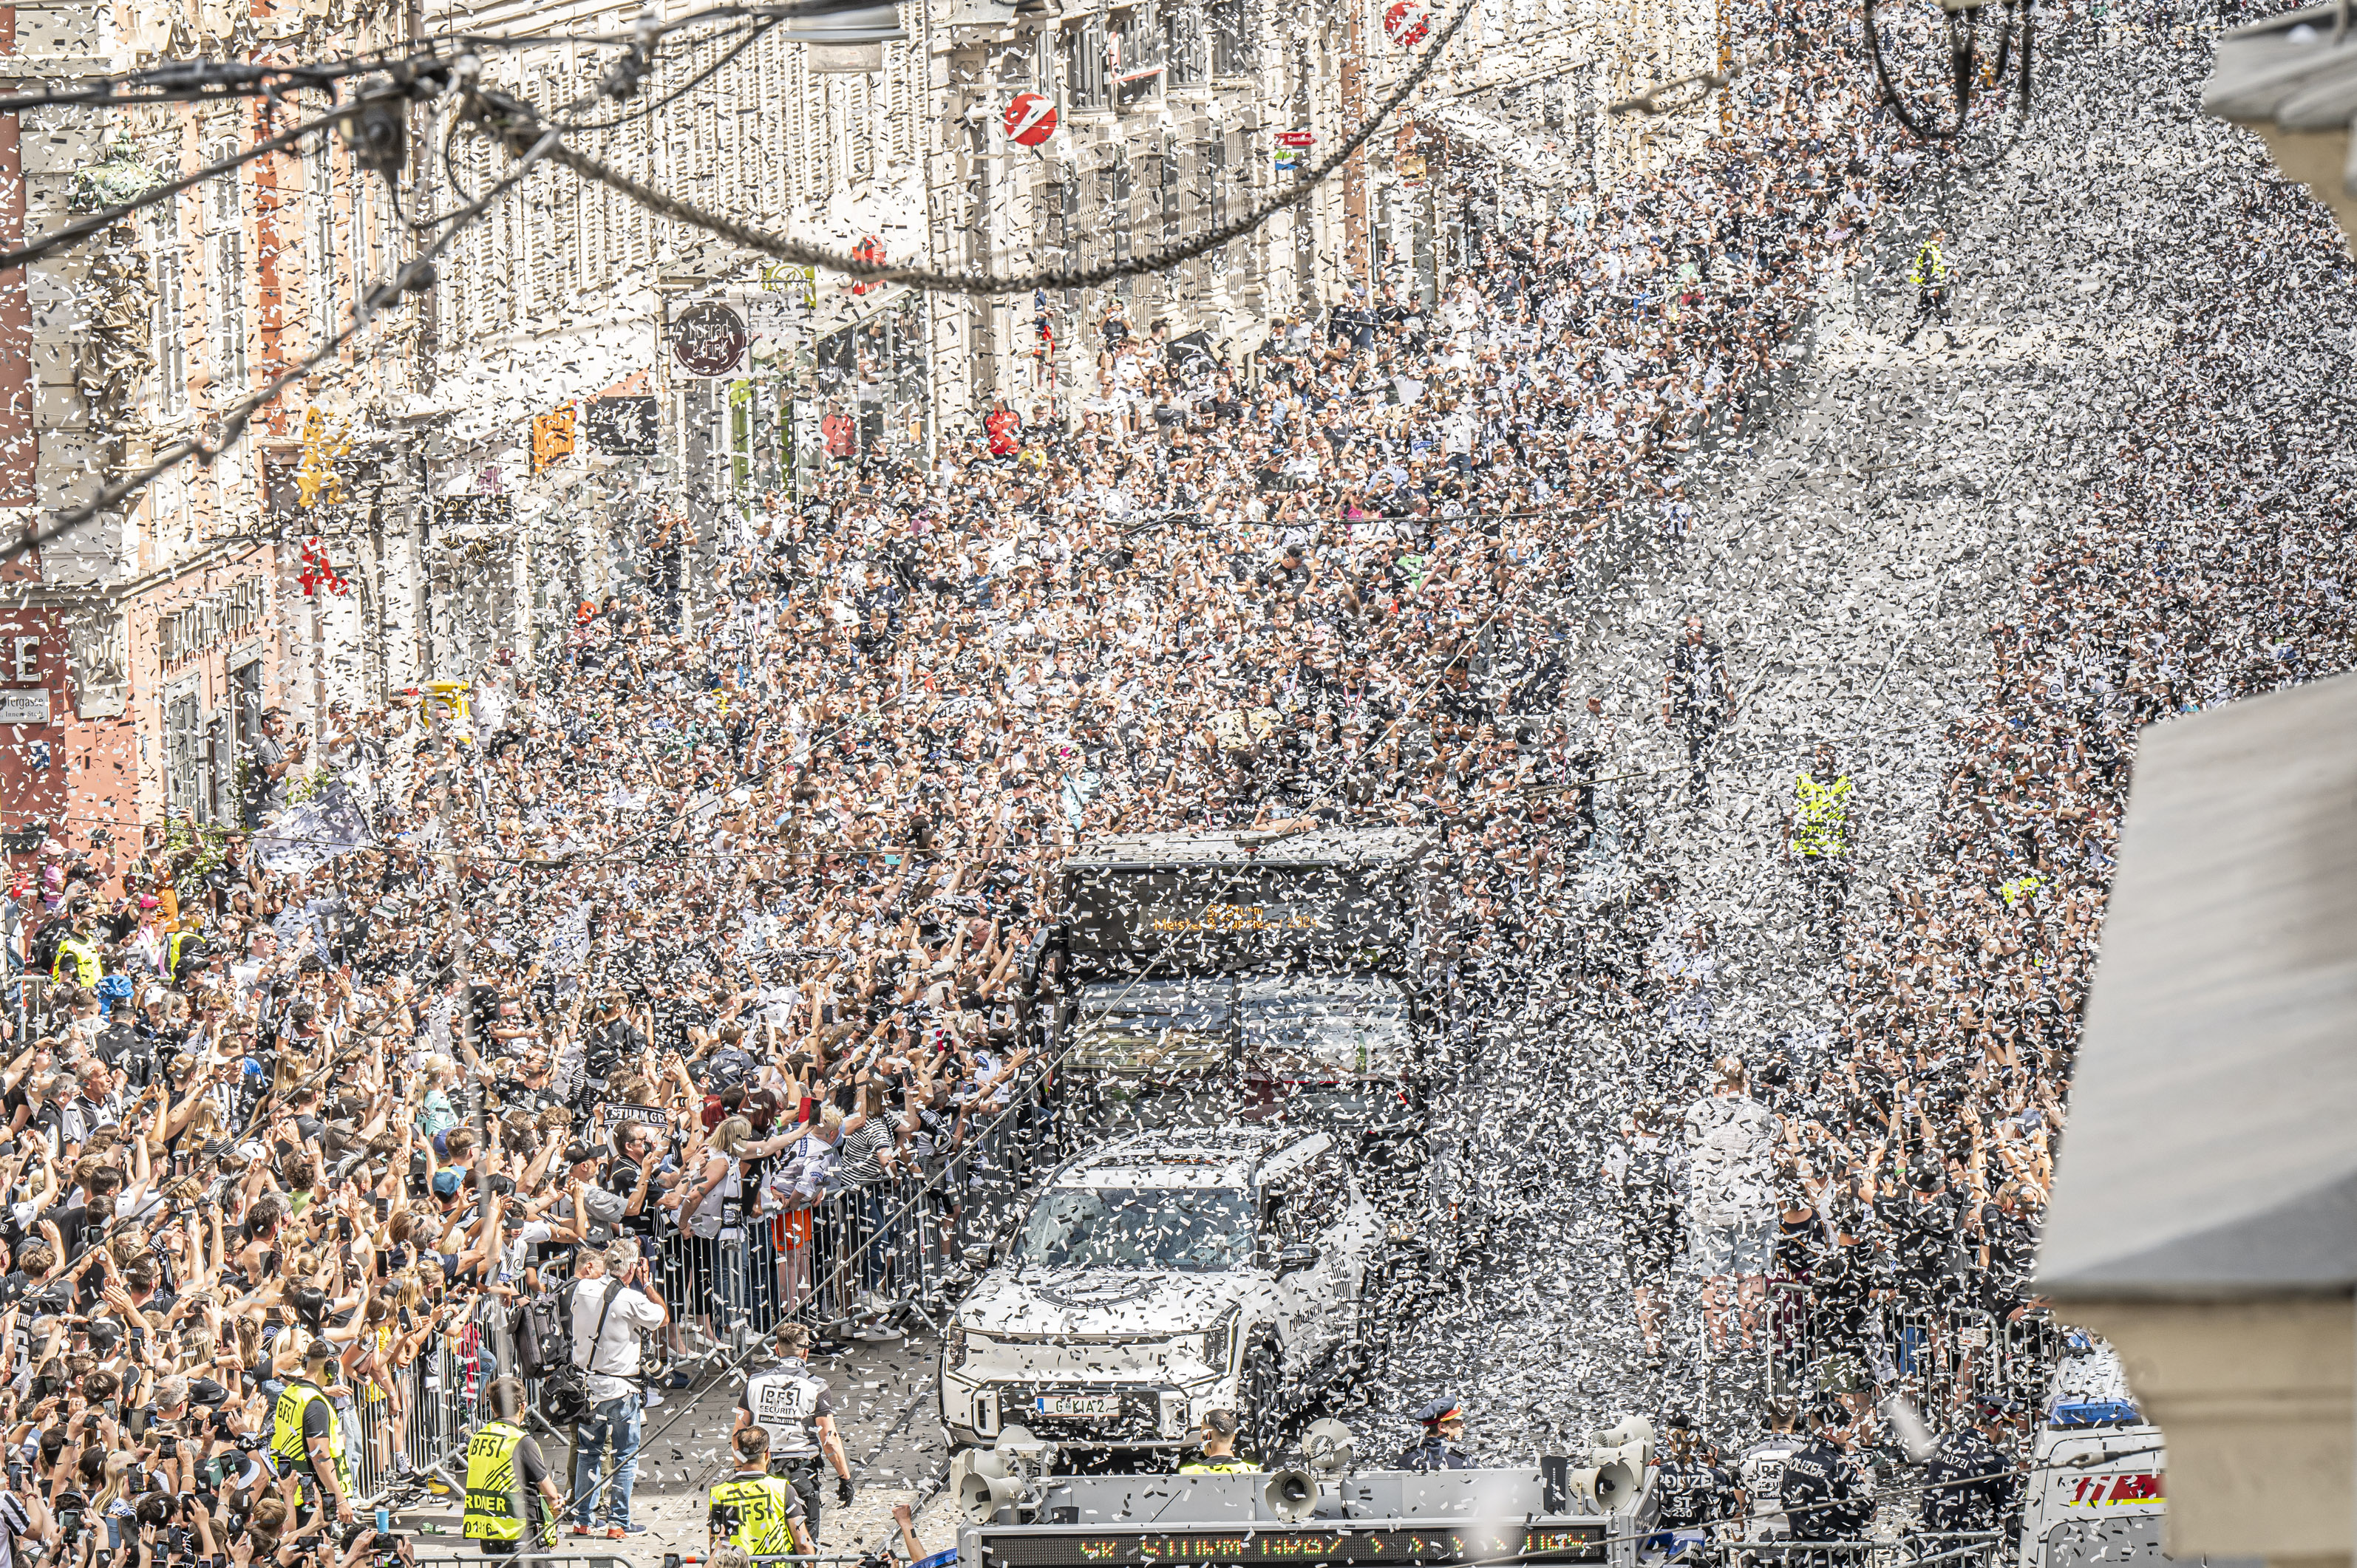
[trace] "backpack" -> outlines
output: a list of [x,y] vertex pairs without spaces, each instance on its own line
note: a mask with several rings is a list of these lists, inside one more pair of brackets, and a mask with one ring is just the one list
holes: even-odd
[[520,1369],[528,1378],[545,1378],[572,1362],[570,1286],[546,1292],[518,1307],[512,1330]]

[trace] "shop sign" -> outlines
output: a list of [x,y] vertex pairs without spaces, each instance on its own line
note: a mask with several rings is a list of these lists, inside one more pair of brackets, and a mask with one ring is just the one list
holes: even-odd
[[242,579],[224,591],[158,617],[158,645],[162,665],[168,669],[223,643],[246,635],[261,623],[265,608],[265,583],[259,575]]

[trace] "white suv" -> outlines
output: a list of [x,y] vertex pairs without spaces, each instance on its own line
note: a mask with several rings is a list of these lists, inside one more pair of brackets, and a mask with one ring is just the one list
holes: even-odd
[[1340,1145],[1329,1133],[1268,1127],[1162,1131],[1125,1138],[1060,1167],[1035,1198],[1010,1250],[960,1304],[948,1335],[939,1383],[942,1419],[954,1445],[987,1444],[1009,1423],[1064,1445],[1095,1448],[1177,1448],[1212,1408],[1236,1411],[1247,1451],[1268,1457],[1286,1420],[1312,1392],[1355,1370],[1362,1350],[1366,1277],[1383,1233],[1375,1211],[1348,1175]]

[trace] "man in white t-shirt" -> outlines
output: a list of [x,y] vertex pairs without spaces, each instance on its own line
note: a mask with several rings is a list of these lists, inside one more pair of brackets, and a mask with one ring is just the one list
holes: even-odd
[[[646,1527],[631,1520],[630,1508],[641,1429],[643,1396],[637,1384],[640,1357],[640,1331],[663,1327],[670,1316],[634,1241],[624,1240],[602,1252],[584,1249],[576,1261],[577,1281],[572,1301],[574,1363],[587,1370],[591,1410],[577,1423],[572,1495],[575,1513],[571,1534],[590,1535],[598,1494],[607,1491],[606,1527],[608,1535],[643,1534]],[[600,1457],[610,1444],[614,1467],[608,1482],[599,1484]]]
[[1753,1348],[1776,1225],[1771,1155],[1778,1127],[1775,1117],[1748,1094],[1744,1063],[1728,1055],[1717,1061],[1712,1093],[1695,1101],[1685,1113],[1685,1138],[1691,1159],[1686,1212],[1690,1262],[1704,1279],[1701,1305],[1714,1353],[1727,1348],[1729,1295],[1738,1310],[1745,1348]]

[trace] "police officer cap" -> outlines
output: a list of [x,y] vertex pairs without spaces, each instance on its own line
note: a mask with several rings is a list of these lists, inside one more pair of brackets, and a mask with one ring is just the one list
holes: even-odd
[[1669,1430],[1693,1431],[1696,1424],[1694,1417],[1688,1412],[1679,1412],[1671,1414],[1665,1418],[1664,1427]]
[[1416,1412],[1413,1419],[1427,1426],[1434,1426],[1443,1421],[1457,1417],[1460,1412],[1460,1406],[1453,1397],[1445,1397],[1432,1402]]
[[1977,1418],[1986,1421],[1999,1421],[2010,1418],[2017,1413],[2018,1407],[2014,1402],[1997,1395],[1981,1395],[1973,1402]]

